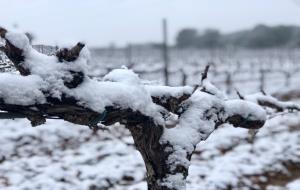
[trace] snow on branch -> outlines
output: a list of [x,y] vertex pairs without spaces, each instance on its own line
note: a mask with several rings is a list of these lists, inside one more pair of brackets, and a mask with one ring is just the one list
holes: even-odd
[[256,103],[264,107],[268,107],[274,109],[278,112],[281,112],[285,110],[292,111],[300,111],[300,105],[292,102],[284,102],[280,101],[273,97],[269,95],[267,95],[260,93],[256,93],[258,94],[249,95],[245,97],[245,99]]
[[117,122],[125,125],[131,132],[138,149],[143,155],[148,171],[147,179],[149,186],[153,189],[159,189],[164,186],[166,190],[173,189],[183,189],[191,156],[197,144],[208,137],[217,127],[225,123],[229,123],[236,127],[241,127],[251,129],[257,129],[263,126],[266,120],[266,112],[262,107],[271,107],[280,111],[292,109],[299,110],[299,106],[292,103],[283,103],[270,96],[260,95],[251,95],[239,100],[229,100],[219,89],[209,82],[208,75],[209,66],[205,69],[199,86],[193,87],[186,86],[182,87],[152,86],[143,84],[137,74],[127,69],[116,69],[107,74],[101,82],[88,77],[86,69],[89,61],[89,53],[84,44],[80,43],[71,48],[65,48],[60,50],[53,56],[42,55],[32,48],[26,35],[9,32],[0,27],[0,37],[5,40],[5,45],[1,49],[14,64],[20,74],[0,73],[0,118],[26,117],[30,120],[32,125],[36,126],[45,123],[47,118],[62,119],[77,124],[86,125],[96,129],[99,125],[111,125]]
[[65,48],[62,49],[57,52],[56,54],[57,58],[58,56],[59,62],[61,62],[65,61],[70,62],[74,61],[79,57],[80,53],[85,46],[85,44],[78,42],[80,43],[78,43],[72,48],[71,49]]
[[[176,116],[171,114],[175,114],[180,117],[186,110],[188,103],[194,94],[204,94],[203,97],[209,96],[209,99],[218,99],[217,103],[205,108],[205,105],[201,105],[203,113],[207,113],[213,110],[218,114],[222,112],[223,116],[214,121],[217,126],[227,121],[235,126],[250,128],[258,128],[262,126],[266,118],[265,118],[262,110],[259,106],[276,108],[279,112],[288,109],[299,109],[299,106],[289,103],[283,103],[270,96],[260,95],[254,95],[248,96],[243,100],[227,100],[223,92],[209,82],[208,77],[209,66],[206,67],[202,75],[200,86],[192,87],[187,87],[147,86],[142,84],[138,76],[130,70],[124,69],[120,69],[114,70],[105,76],[102,81],[96,81],[87,77],[85,68],[89,60],[89,54],[87,49],[84,44],[80,43],[69,49],[67,48],[60,49],[54,56],[47,56],[39,53],[32,48],[26,35],[10,32],[0,27],[0,35],[5,41],[4,52],[12,61],[22,76],[11,74],[1,74],[0,79],[1,91],[0,96],[3,105],[5,104],[19,106],[31,106],[35,109],[41,105],[44,107],[57,106],[62,107],[68,105],[77,106],[79,110],[86,109],[90,112],[95,112],[91,115],[103,114],[108,106],[117,110],[124,110],[129,109],[151,118],[157,125],[165,125],[167,119],[175,120]],[[37,112],[42,112],[38,118],[56,116],[52,110],[50,115],[47,110],[41,111],[39,107]],[[89,123],[74,121],[74,122],[86,125]],[[57,113],[58,117],[66,120],[66,118]],[[5,110],[5,106],[1,106],[3,111],[14,111],[12,110]],[[178,122],[173,121],[174,128]],[[214,109],[220,105],[221,109]],[[254,102],[251,104],[247,100]]]
[[[13,111],[20,112],[20,106],[31,106],[47,118],[49,114],[52,116],[56,114],[63,119],[67,117],[60,114],[40,108],[60,106],[62,111],[62,107],[69,105],[75,106],[80,110],[85,109],[91,111],[100,115],[109,107],[113,107],[117,110],[129,109],[149,117],[159,124],[164,126],[163,115],[161,112],[166,112],[163,108],[153,103],[151,97],[135,75],[134,73],[128,70],[122,70],[119,74],[128,76],[125,80],[132,79],[131,83],[124,81],[108,81],[98,82],[87,77],[85,69],[89,58],[88,52],[84,45],[79,43],[74,47],[70,49],[65,48],[57,52],[55,56],[47,56],[39,53],[32,48],[26,35],[8,32],[4,29],[1,29],[1,36],[5,41],[4,52],[12,61],[22,76],[11,74],[1,74],[1,97],[3,104],[7,104],[9,108],[2,107],[2,111]],[[68,121],[87,125],[90,123],[80,122],[74,116],[74,120],[68,117]],[[18,106],[17,110],[11,110],[11,105]],[[25,85],[22,81],[28,81]],[[33,122],[37,124],[42,122]]]

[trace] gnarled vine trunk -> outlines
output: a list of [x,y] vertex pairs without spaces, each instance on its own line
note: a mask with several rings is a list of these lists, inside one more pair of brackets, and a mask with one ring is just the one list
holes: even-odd
[[[183,87],[153,86],[145,85],[135,73],[126,69],[116,70],[107,75],[102,81],[93,80],[89,78],[84,68],[89,60],[87,56],[80,54],[85,45],[80,43],[70,49],[60,49],[55,56],[49,56],[41,55],[32,48],[27,37],[19,34],[11,33],[0,27],[0,38],[5,40],[5,46],[0,46],[0,51],[3,51],[12,62],[21,75],[9,74],[0,74],[1,79],[10,82],[9,86],[4,82],[0,83],[1,92],[0,97],[0,118],[8,118],[23,117],[28,118],[33,126],[41,125],[49,118],[62,119],[76,124],[85,125],[97,130],[100,124],[108,126],[118,122],[124,125],[130,130],[137,148],[144,160],[147,171],[147,182],[149,190],[180,190],[185,189],[185,180],[188,174],[189,161],[196,145],[201,141],[206,139],[220,124],[229,123],[236,127],[241,127],[249,129],[257,129],[263,126],[266,119],[266,111],[261,107],[269,107],[278,111],[289,110],[300,110],[300,106],[290,103],[285,104],[265,95],[254,95],[250,97],[244,97],[240,96],[240,100],[229,100],[214,86],[207,79],[208,66],[202,76],[201,85],[194,87]],[[23,81],[27,81],[27,87]]]
[[[165,178],[169,175],[182,174],[186,178],[188,174],[188,169],[184,167],[178,166],[173,166],[168,163],[168,157],[172,151],[172,145],[168,144],[161,144],[160,139],[163,132],[164,128],[160,126],[156,126],[150,121],[145,121],[142,125],[130,126],[126,126],[130,131],[132,135],[137,149],[141,154],[143,158],[146,168],[146,179],[148,187],[148,190],[176,190],[169,187],[163,183]],[[176,167],[176,170],[171,170],[171,167]]]

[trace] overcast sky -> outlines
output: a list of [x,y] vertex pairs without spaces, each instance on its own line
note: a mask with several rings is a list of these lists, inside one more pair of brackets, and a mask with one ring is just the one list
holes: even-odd
[[284,24],[291,24],[300,25],[300,0],[0,0],[0,25],[10,29],[17,28],[20,30],[32,32],[37,38],[35,43],[53,44],[69,44],[78,41],[85,41],[89,46],[106,45],[114,41],[120,46],[130,42],[161,41],[161,18],[167,18],[169,22],[170,40],[173,43],[178,30],[184,27],[193,27],[201,30],[210,27],[217,28],[224,32],[229,32],[252,27],[256,24],[263,23],[271,25]]

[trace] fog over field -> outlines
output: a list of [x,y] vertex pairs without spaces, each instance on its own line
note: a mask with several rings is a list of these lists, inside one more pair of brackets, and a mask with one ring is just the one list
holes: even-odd
[[85,1],[75,0],[29,0],[25,1],[13,0],[8,1],[4,0],[0,0],[2,9],[1,10],[1,25],[7,28],[17,28],[22,31],[31,32],[37,36],[37,43],[52,45],[76,43],[78,41],[86,41],[89,46],[105,46],[113,42],[119,45],[125,45],[129,43],[156,41],[161,41],[161,26],[160,19],[167,18],[170,23],[170,42],[174,43],[176,34],[180,29],[192,27],[203,30],[207,28],[216,28],[221,30],[226,33],[240,30],[250,28],[257,24],[278,25],[282,24],[289,25],[300,25],[300,6],[297,0],[254,0],[246,2],[242,0],[200,0],[174,0],[170,1],[150,0],[141,1],[137,0],[91,0]]

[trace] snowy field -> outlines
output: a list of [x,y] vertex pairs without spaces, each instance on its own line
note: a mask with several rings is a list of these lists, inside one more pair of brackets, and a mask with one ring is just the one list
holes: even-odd
[[[235,88],[244,93],[254,93],[258,91],[262,88],[267,92],[272,93],[285,88],[296,85],[300,83],[300,49],[295,49],[283,50],[279,49],[265,50],[218,50],[212,51],[191,49],[185,50],[171,49],[169,54],[170,64],[169,71],[170,85],[174,86],[199,84],[203,70],[207,64],[211,65],[210,72],[210,80],[219,87],[229,94],[235,94]],[[132,69],[136,72],[140,74],[141,78],[150,80],[159,83],[163,83],[163,69],[162,52],[156,49],[151,50],[132,50],[129,57],[127,50],[101,51],[92,50],[92,56],[94,60],[89,72],[91,76],[101,76],[105,74],[113,68],[120,67],[124,65]]]
[[[136,150],[128,131],[122,126],[111,126],[108,131],[93,132],[89,128],[72,124],[57,120],[48,120],[46,124],[36,128],[32,128],[27,120],[0,120],[0,189],[11,190],[29,190],[33,189],[50,190],[62,190],[66,189],[83,190],[146,190],[145,175],[145,170],[142,158]],[[208,140],[199,144],[192,159],[187,188],[189,190],[300,190],[300,114],[294,113],[282,115],[269,119],[264,128],[260,129],[255,138],[251,140],[248,130],[234,128],[228,125],[222,126],[211,135]],[[175,86],[185,84],[191,85],[199,83],[202,70],[209,62],[212,66],[209,78],[231,96],[235,96],[235,87],[243,94],[256,92],[263,88],[267,93],[284,92],[299,88],[300,82],[300,52],[295,50],[287,51],[272,50],[258,51],[206,52],[192,50],[194,51],[172,51],[170,57],[171,65],[170,69],[171,84]],[[121,52],[107,53],[92,52],[94,61],[89,64],[90,76],[97,77],[101,76],[111,69],[126,65],[140,74],[142,78],[153,83],[161,83],[163,77],[162,72],[162,63],[159,52],[155,51],[147,54],[143,52],[136,53],[129,59]],[[299,101],[300,97],[295,97],[293,101]]]
[[[0,189],[16,190],[23,189],[111,189],[118,190],[125,189],[146,189],[145,174],[142,158],[134,148],[133,141],[126,131],[120,126],[113,126],[109,132],[100,132],[94,133],[85,127],[73,125],[62,121],[49,121],[43,126],[36,128],[31,128],[29,122],[22,120],[11,121],[2,119],[1,124]],[[264,128],[260,130],[253,143],[249,142],[247,130],[234,128],[230,126],[225,126],[217,130],[209,139],[198,146],[196,155],[193,157],[187,189],[195,190],[240,189],[298,190],[300,183],[300,118],[300,114],[275,118],[269,121]]]

